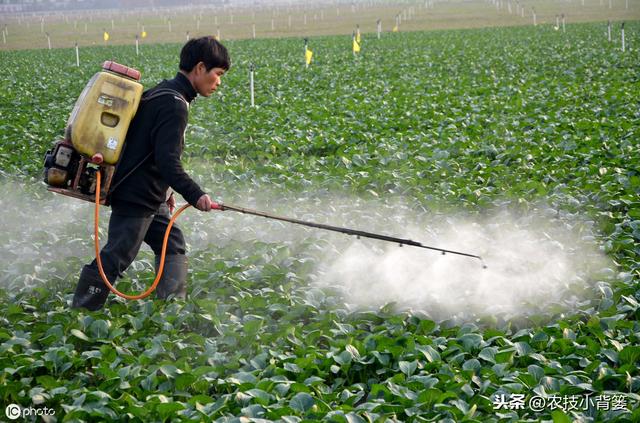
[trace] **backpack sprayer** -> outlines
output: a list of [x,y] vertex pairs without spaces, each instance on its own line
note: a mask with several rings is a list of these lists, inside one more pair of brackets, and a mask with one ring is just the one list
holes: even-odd
[[138,82],[141,76],[139,71],[107,60],[102,66],[103,70],[92,77],[77,100],[67,123],[64,139],[56,142],[51,150],[47,151],[44,162],[44,179],[51,191],[88,201],[92,201],[96,193],[96,176],[99,172],[104,178],[100,204],[105,204],[115,169],[124,145],[125,137],[131,121],[139,105],[143,90],[142,85]]
[[[84,88],[73,109],[67,124],[64,139],[57,141],[44,157],[44,180],[50,191],[87,201],[95,202],[95,220],[94,227],[96,260],[102,280],[114,294],[127,299],[139,299],[147,297],[154,291],[162,276],[167,243],[171,228],[179,215],[191,205],[185,204],[174,213],[166,229],[157,275],[153,283],[145,292],[135,295],[122,294],[110,283],[103,270],[100,256],[99,239],[99,208],[101,204],[108,205],[107,197],[112,186],[112,179],[124,145],[127,131],[141,100],[143,88],[139,81],[140,71],[107,60],[102,67],[102,71],[95,74]],[[468,257],[480,260],[483,268],[487,267],[479,255],[428,246],[415,241],[352,229],[322,224],[279,216],[251,209],[225,204],[218,204],[213,208],[220,211],[232,211],[345,234],[395,243],[401,246],[406,245]]]

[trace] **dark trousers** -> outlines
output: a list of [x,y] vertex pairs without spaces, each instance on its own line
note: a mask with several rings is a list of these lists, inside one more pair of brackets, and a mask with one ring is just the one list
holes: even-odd
[[[100,256],[104,272],[111,284],[115,284],[116,279],[126,270],[136,257],[143,242],[147,243],[155,253],[157,262],[162,250],[162,245],[166,230],[171,217],[167,204],[162,204],[157,212],[149,216],[129,216],[126,211],[113,208],[108,227],[108,239],[106,245],[101,249]],[[101,308],[106,300],[109,290],[100,277],[96,259],[83,268],[73,301],[73,307],[83,307],[93,310]],[[174,224],[168,237],[166,253],[169,262],[180,263],[180,279],[186,278],[186,247],[184,237],[180,229]]]
[[[117,209],[113,210],[109,223],[107,244],[102,249],[100,255],[104,272],[112,284],[125,271],[136,257],[143,242],[149,245],[156,256],[160,256],[165,232],[171,217],[168,206],[162,204],[157,213],[147,217],[129,216],[122,213]],[[171,230],[167,244],[166,255],[184,255],[186,251],[184,236],[179,228],[174,224]],[[88,266],[97,271],[97,261],[95,260]]]

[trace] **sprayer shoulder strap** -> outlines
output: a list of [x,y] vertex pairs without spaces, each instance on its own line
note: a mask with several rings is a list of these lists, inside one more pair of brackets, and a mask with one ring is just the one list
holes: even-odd
[[161,88],[154,91],[147,95],[143,95],[141,101],[149,101],[158,97],[165,95],[173,95],[175,99],[182,101],[189,109],[189,102],[184,98],[182,94],[175,90],[168,88]]
[[[162,88],[152,92],[148,95],[143,95],[140,102],[145,102],[157,98],[161,96],[172,95],[177,99],[181,101],[186,105],[187,109],[189,109],[189,102],[177,91],[172,89],[166,88]],[[110,187],[109,194],[113,193],[118,186],[123,182],[141,166],[145,162],[152,156],[154,152],[152,150],[126,174],[116,183]],[[119,164],[119,162],[116,166],[116,171]]]

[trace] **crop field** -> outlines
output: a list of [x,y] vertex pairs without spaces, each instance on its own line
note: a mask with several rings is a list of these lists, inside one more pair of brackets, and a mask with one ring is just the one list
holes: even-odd
[[[183,159],[189,172],[216,200],[296,218],[376,232],[483,256],[487,270],[473,259],[296,226],[231,212],[201,213],[190,208],[178,221],[189,242],[190,269],[187,301],[123,300],[111,295],[104,310],[93,312],[69,309],[81,265],[93,259],[92,204],[48,193],[40,179],[43,153],[60,137],[77,96],[105,59],[139,68],[145,88],[175,75],[180,44],[145,45],[137,56],[133,45],[82,48],[78,67],[74,49],[0,51],[0,207],[3,213],[0,235],[0,407],[18,404],[27,420],[64,421],[378,422],[397,421],[542,422],[640,421],[640,90],[640,21],[626,22],[625,52],[618,22],[608,42],[606,22],[568,24],[565,32],[550,25],[385,34],[381,39],[365,34],[359,56],[351,54],[351,35],[310,37],[313,62],[305,69],[302,38],[227,41],[233,64],[219,91],[209,99],[198,98],[191,108]],[[126,292],[139,292],[153,280],[153,253],[145,248],[117,287]],[[255,108],[250,105],[249,68],[255,66]],[[104,245],[109,212],[102,208],[101,241]]]

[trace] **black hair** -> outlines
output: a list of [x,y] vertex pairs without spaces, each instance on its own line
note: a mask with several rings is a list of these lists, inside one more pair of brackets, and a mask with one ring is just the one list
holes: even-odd
[[217,40],[212,36],[204,36],[206,37],[195,38],[188,41],[183,47],[180,54],[180,69],[186,72],[190,72],[199,62],[204,62],[207,72],[216,67],[223,68],[226,72],[230,67],[230,58],[227,49]]

